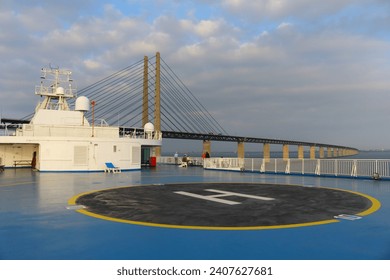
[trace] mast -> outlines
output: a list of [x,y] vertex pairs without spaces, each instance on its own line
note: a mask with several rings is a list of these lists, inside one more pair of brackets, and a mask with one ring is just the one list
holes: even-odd
[[76,97],[76,90],[72,88],[72,83],[73,81],[71,77],[72,72],[68,70],[62,70],[58,68],[41,68],[41,82],[40,86],[35,86],[35,94],[45,98],[38,106],[37,109],[56,110],[70,110],[67,100],[68,99]]

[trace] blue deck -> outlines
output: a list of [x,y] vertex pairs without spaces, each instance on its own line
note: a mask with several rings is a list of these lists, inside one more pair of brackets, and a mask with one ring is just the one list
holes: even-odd
[[[296,259],[301,260],[312,259],[316,260],[363,259],[390,259],[390,181],[381,181],[335,178],[294,176],[214,171],[206,171],[198,167],[188,168],[160,165],[155,169],[145,169],[138,171],[115,174],[109,173],[44,173],[34,172],[29,169],[7,169],[0,174],[0,259],[14,260],[27,259],[59,260],[106,259],[235,259]],[[342,220],[337,223],[294,228],[255,230],[202,230],[163,228],[128,224],[99,219],[78,213],[73,209],[67,209],[69,199],[76,195],[84,192],[122,186],[150,184],[179,183],[186,182],[238,182],[294,184],[309,186],[321,186],[355,191],[374,197],[380,201],[381,209],[359,220],[352,221]]]

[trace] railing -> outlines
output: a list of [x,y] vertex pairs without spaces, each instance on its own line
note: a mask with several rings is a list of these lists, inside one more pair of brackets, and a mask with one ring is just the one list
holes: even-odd
[[73,98],[75,95],[76,97],[76,89],[72,88],[64,88],[64,92],[63,94],[59,94],[54,91],[52,86],[48,86],[38,85],[40,86],[35,86],[35,94],[38,95],[42,96],[43,95],[53,96],[57,96],[61,95],[68,98]]
[[227,158],[212,158],[204,160],[204,169],[237,170],[265,173],[286,174],[308,175],[327,176],[333,176],[359,178],[390,179],[390,160],[384,159],[286,159],[265,159],[255,158],[249,159]]
[[120,133],[120,136],[123,137],[138,139],[142,139],[157,140],[162,140],[162,133],[160,132],[154,131],[156,132],[146,132],[138,133],[136,131],[132,132]]
[[206,169],[214,169],[233,170],[243,170],[245,165],[244,163],[244,159],[238,158],[209,158],[204,160],[204,165],[202,166]]
[[120,129],[119,134],[120,132],[120,137],[135,138],[141,139],[158,140],[162,140],[162,132],[158,131],[144,131],[143,129],[131,128],[120,127]]
[[[182,158],[180,157],[174,158],[176,157],[163,156],[161,156],[157,158],[157,163],[162,164],[176,165],[180,165],[182,162]],[[203,159],[200,157],[189,157],[191,164],[189,165],[199,166],[203,166]]]
[[23,127],[23,124],[0,124],[0,136],[15,136],[16,133],[15,132],[16,129]]
[[[162,132],[156,131],[150,132],[146,132],[142,129],[139,129],[131,128],[131,130],[120,129],[120,137],[124,137],[138,139],[161,140],[162,140]],[[19,129],[24,129],[28,126],[30,125],[26,124],[0,124],[0,136],[15,136],[16,134],[16,130]],[[108,127],[108,125],[105,121],[104,119],[100,119],[100,121],[94,126],[104,127]]]

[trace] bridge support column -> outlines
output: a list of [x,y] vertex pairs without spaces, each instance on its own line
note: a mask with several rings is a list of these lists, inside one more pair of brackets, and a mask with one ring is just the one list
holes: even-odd
[[315,146],[311,146],[310,149],[310,159],[315,159],[316,157],[316,152],[315,154],[316,150],[315,151],[316,147]]
[[357,150],[349,149],[347,151],[347,155],[355,155],[359,153]]
[[283,144],[283,159],[285,160],[289,159],[289,145],[287,144]]
[[332,153],[332,148],[328,147],[327,148],[327,158],[331,158],[333,156]]
[[237,157],[240,158],[245,158],[245,152],[244,143],[245,142],[241,141],[239,143],[238,141],[237,152]]
[[154,146],[154,153],[156,157],[160,157],[161,155],[161,147],[160,146],[156,146],[155,148]]
[[209,140],[203,140],[203,153],[204,153],[208,152],[210,156],[211,154],[211,141]]
[[270,157],[270,144],[266,143],[264,143],[263,146],[263,159],[267,161],[269,161]]
[[304,147],[302,145],[298,145],[298,159],[304,159]]
[[319,150],[319,158],[322,159],[325,157],[324,147],[320,147]]

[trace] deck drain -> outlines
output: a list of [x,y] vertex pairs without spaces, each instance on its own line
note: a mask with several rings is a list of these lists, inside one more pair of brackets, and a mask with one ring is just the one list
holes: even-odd
[[339,214],[341,215],[334,216],[334,218],[338,219],[351,220],[349,221],[361,219],[362,217],[354,215],[344,214]]
[[66,209],[69,210],[78,210],[87,208],[83,205],[70,205],[66,206]]

